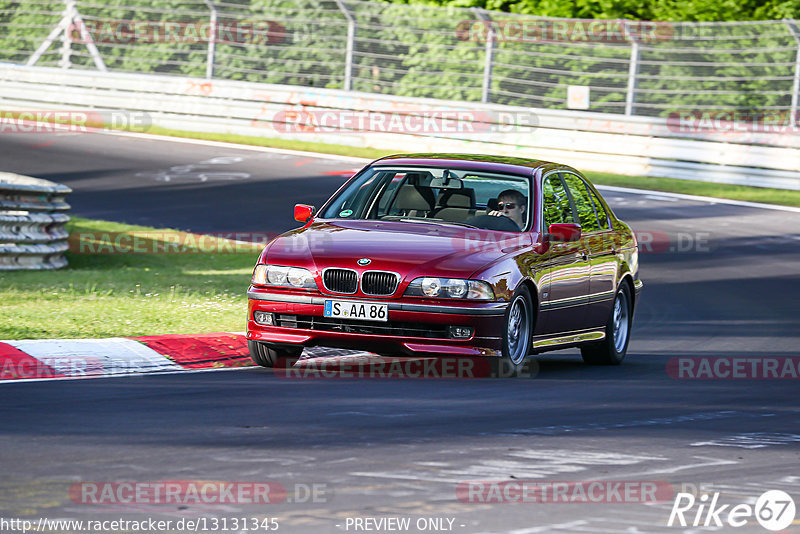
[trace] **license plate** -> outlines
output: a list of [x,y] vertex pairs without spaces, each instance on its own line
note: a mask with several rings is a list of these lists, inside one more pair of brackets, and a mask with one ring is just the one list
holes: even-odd
[[324,317],[343,318],[370,321],[381,321],[386,322],[388,319],[388,304],[356,301],[334,300],[325,300],[324,313]]

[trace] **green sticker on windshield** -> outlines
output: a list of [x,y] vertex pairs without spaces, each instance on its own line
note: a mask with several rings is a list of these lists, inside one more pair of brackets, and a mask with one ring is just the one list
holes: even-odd
[[349,210],[344,210],[339,213],[339,216],[342,217],[348,217],[353,214],[353,211],[348,209]]

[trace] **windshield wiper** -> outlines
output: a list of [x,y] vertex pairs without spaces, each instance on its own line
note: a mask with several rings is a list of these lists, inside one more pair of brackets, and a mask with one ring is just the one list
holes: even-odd
[[435,221],[436,223],[441,224],[448,225],[452,225],[470,228],[473,228],[478,229],[479,227],[461,222],[446,221],[440,220],[442,221]]
[[385,215],[380,218],[380,220],[390,220],[404,222],[418,222],[442,225],[451,225],[472,228],[479,228],[462,222],[446,221],[442,219],[437,219],[418,217],[414,217],[394,215]]
[[420,222],[441,225],[449,225],[465,227],[472,228],[478,228],[478,227],[464,223],[457,222],[447,221],[440,219],[414,218],[403,217],[405,218],[398,219],[402,222]]

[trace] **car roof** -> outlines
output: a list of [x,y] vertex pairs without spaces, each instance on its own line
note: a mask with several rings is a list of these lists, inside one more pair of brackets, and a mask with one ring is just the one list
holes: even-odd
[[420,153],[416,154],[399,154],[385,157],[372,162],[372,165],[385,165],[383,164],[418,166],[449,166],[455,168],[470,170],[491,171],[530,176],[536,169],[543,168],[547,170],[559,168],[570,169],[568,166],[541,160],[511,156],[504,156],[473,154],[431,153]]

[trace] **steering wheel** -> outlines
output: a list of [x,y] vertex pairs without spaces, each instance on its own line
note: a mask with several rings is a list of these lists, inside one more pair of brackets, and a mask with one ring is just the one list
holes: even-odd
[[505,216],[477,215],[465,220],[464,223],[470,225],[483,229],[499,231],[520,232],[521,230],[515,221]]

